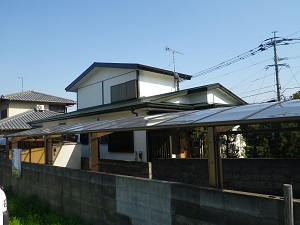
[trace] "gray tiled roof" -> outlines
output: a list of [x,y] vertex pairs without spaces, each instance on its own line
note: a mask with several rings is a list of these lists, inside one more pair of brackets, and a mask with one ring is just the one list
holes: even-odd
[[58,115],[59,113],[52,111],[47,110],[43,111],[37,111],[33,109],[22,113],[3,119],[0,120],[0,130],[22,130],[29,129],[33,128],[27,123],[37,120],[39,120]]
[[0,98],[0,102],[2,100],[24,101],[42,102],[57,103],[63,103],[68,105],[72,105],[76,104],[76,102],[72,100],[54,96],[46,94],[33,91],[26,91],[24,92],[20,92],[6,95],[2,95]]

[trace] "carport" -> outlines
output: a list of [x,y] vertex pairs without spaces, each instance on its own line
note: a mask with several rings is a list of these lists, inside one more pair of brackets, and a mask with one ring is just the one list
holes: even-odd
[[[227,132],[237,125],[246,124],[275,123],[292,123],[300,121],[300,100],[290,100],[290,101],[266,103],[249,105],[238,106],[200,110],[187,111],[174,113],[169,113],[130,118],[83,123],[57,126],[44,128],[39,128],[13,134],[6,136],[12,138],[12,147],[16,146],[17,142],[23,138],[42,137],[45,141],[45,155],[48,156],[50,142],[47,142],[47,140],[58,135],[89,133],[89,168],[93,171],[98,171],[97,142],[98,138],[113,132],[121,131],[155,130],[164,129],[179,128],[206,127],[208,132],[208,151],[209,185],[216,188],[222,188],[222,161],[220,155],[220,150],[218,136]],[[292,129],[299,131],[299,126]],[[277,131],[285,131],[283,128]]]

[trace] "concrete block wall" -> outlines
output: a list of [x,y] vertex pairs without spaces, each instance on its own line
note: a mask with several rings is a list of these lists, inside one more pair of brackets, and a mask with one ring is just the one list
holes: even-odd
[[200,186],[204,187],[208,187],[208,159],[152,159],[152,178],[154,179],[171,181],[178,182]]
[[122,225],[124,221],[129,220],[129,218],[116,212],[116,176],[108,175],[108,174],[83,171],[71,169],[38,164],[22,163],[22,178],[18,178],[12,177],[11,161],[5,160],[0,160],[0,184],[6,187],[11,186],[18,195],[23,196],[37,195],[41,199],[49,202],[51,208],[66,215],[74,215],[82,219],[87,224],[105,224],[109,225],[118,224]]
[[283,196],[283,184],[293,184],[293,193],[295,198],[300,198],[300,173],[296,172],[300,170],[300,159],[223,159],[223,172],[224,188],[228,189],[239,190],[250,192],[273,195]]
[[[300,171],[300,159],[222,159],[223,171],[223,188],[228,189],[264,194],[283,196],[283,184],[292,184],[294,197],[300,198],[300,173],[294,171]],[[208,187],[208,163],[207,159],[153,159],[152,166],[152,173],[153,179],[165,180],[179,182],[204,187]]]
[[[11,162],[7,160],[0,160],[0,185],[10,186],[20,195],[35,195],[49,202],[52,208],[67,215],[76,215],[88,224],[123,225],[198,225],[202,224],[209,225],[261,224],[276,225],[283,224],[283,199],[279,197],[270,197],[266,195],[254,194],[234,191],[205,188],[179,183],[116,175],[84,171],[34,164],[22,163],[22,179],[14,178],[11,174]],[[300,224],[300,200],[294,200],[295,224]]]
[[117,212],[130,217],[133,225],[147,224],[156,225],[160,225],[162,224],[167,225],[171,225],[171,186],[169,182],[155,181],[135,178],[133,179],[129,179],[126,177],[117,177]]
[[151,162],[144,162],[130,161],[116,160],[112,160],[100,159],[99,162],[99,172],[102,172],[114,174],[125,175],[138,177],[145,178],[152,178],[152,175]]

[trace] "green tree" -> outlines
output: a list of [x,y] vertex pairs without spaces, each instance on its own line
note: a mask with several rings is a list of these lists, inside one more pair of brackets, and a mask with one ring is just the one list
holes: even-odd
[[222,157],[227,158],[238,158],[239,156],[239,149],[237,145],[236,146],[237,136],[234,134],[225,134],[227,135],[222,135],[219,137],[221,146],[222,156]]
[[300,91],[299,91],[295,93],[290,97],[293,99],[300,99]]
[[[266,129],[270,130],[271,129],[275,130],[279,128],[288,128],[299,127],[300,123],[277,123],[275,124],[267,124],[245,125],[241,125],[239,130],[248,130],[252,131],[251,133],[243,134],[244,139],[246,143],[245,156],[249,158],[300,158],[300,131],[290,131],[282,132],[276,131],[272,132],[260,133],[258,131],[266,130]],[[300,99],[300,90],[291,96],[292,99]]]
[[185,148],[188,153],[187,157],[196,158],[206,158],[207,156],[207,144],[206,146],[207,131],[205,128],[201,127],[197,127],[195,128],[186,128],[182,130],[182,138],[186,140],[187,144]]

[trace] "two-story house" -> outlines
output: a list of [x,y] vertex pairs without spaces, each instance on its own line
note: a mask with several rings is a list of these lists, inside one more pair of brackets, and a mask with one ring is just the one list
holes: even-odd
[[[151,115],[159,113],[198,109],[247,104],[241,99],[235,95],[220,84],[214,84],[192,88],[184,90],[177,90],[178,81],[190,80],[192,77],[186,74],[178,73],[179,79],[170,71],[139,64],[117,63],[93,63],[90,67],[74,80],[71,84],[66,87],[66,91],[77,93],[77,111],[72,112],[36,121],[35,124],[42,124],[43,127],[52,127],[61,124],[78,124],[102,120],[111,120],[138,116]],[[143,131],[115,132],[99,139],[99,150],[96,156],[103,159],[135,160],[144,161],[150,161],[154,157],[171,157],[180,153],[179,140],[178,133],[170,130],[162,131]],[[84,157],[90,157],[89,146],[89,134],[80,134],[79,140],[82,145],[82,153]],[[167,142],[172,142],[172,144],[167,144],[167,149],[157,149],[157,146],[161,146]]]
[[[6,143],[6,139],[2,136],[26,130],[32,129],[32,127],[29,123],[36,120],[47,119],[45,118],[51,117],[62,114],[67,112],[67,107],[75,105],[76,102],[72,100],[33,91],[26,91],[22,92],[4,95],[0,96],[0,138],[0,149],[4,150]],[[35,142],[43,147],[43,141],[41,143]]]

